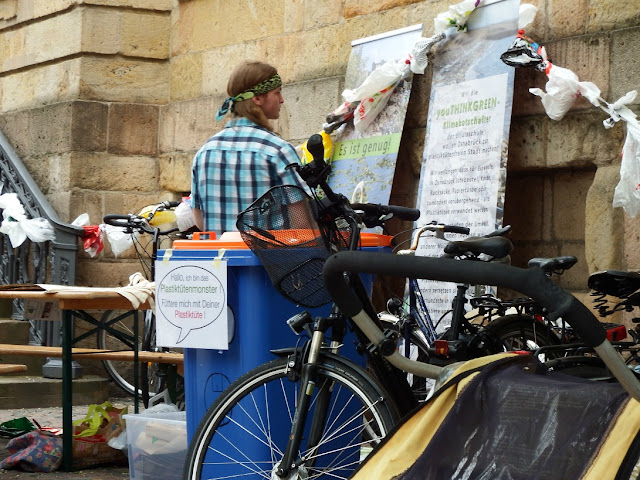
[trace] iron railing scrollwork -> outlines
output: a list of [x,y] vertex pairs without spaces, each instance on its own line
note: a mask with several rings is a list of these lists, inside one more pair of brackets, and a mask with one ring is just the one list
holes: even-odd
[[[67,285],[74,285],[78,238],[83,235],[84,229],[61,221],[1,131],[0,134],[0,194],[12,192],[16,193],[25,210],[28,218],[46,218],[55,229],[55,240],[40,243],[32,242],[28,239],[18,247],[13,248],[7,235],[0,234],[0,257],[1,261],[0,284],[28,283],[33,284],[49,283]],[[41,345],[59,346],[61,341],[59,322],[31,321],[30,343]],[[11,318],[23,320],[23,301],[14,300]]]

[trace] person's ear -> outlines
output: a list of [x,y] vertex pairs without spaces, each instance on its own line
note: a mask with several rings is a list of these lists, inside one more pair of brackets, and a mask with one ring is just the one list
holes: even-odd
[[254,104],[261,107],[263,104],[263,97],[262,95],[258,95],[258,96],[251,97],[251,99],[249,100],[253,101]]

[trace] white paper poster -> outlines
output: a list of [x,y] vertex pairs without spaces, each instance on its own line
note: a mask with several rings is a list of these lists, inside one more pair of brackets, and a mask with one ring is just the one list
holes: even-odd
[[227,267],[227,261],[218,259],[212,260],[156,261],[156,344],[165,347],[198,348],[222,350],[228,349]]
[[[421,212],[420,224],[436,221],[441,223],[469,227],[472,235],[484,235],[502,226],[510,122],[513,96],[513,84],[514,70],[500,61],[500,56],[508,47],[517,33],[518,0],[500,0],[475,10],[468,20],[469,32],[447,31],[447,38],[438,44],[434,53],[432,86],[420,183],[418,205]],[[451,309],[451,303],[456,292],[455,285],[420,280],[421,289],[433,319],[437,321]],[[443,240],[430,239],[421,241],[417,251],[418,255],[437,256],[442,255]],[[451,322],[446,316],[439,326],[440,331]]]

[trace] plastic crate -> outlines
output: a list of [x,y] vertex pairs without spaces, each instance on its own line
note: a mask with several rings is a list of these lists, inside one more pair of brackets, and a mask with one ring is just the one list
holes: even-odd
[[128,414],[123,416],[126,422],[130,480],[173,480],[181,477],[187,450],[186,412],[168,412],[166,413],[142,414]]

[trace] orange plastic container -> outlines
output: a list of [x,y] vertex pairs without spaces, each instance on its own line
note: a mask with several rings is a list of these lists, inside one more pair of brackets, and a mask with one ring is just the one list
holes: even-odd
[[[248,249],[239,232],[225,232],[217,239],[215,232],[194,232],[192,240],[174,240],[172,248],[178,250],[212,250],[229,249],[233,250]],[[366,232],[361,233],[361,247],[390,247],[392,236]],[[296,234],[291,236],[291,238],[296,238],[302,241],[307,241],[317,237],[317,234],[310,229],[306,235],[304,230],[295,230]]]

